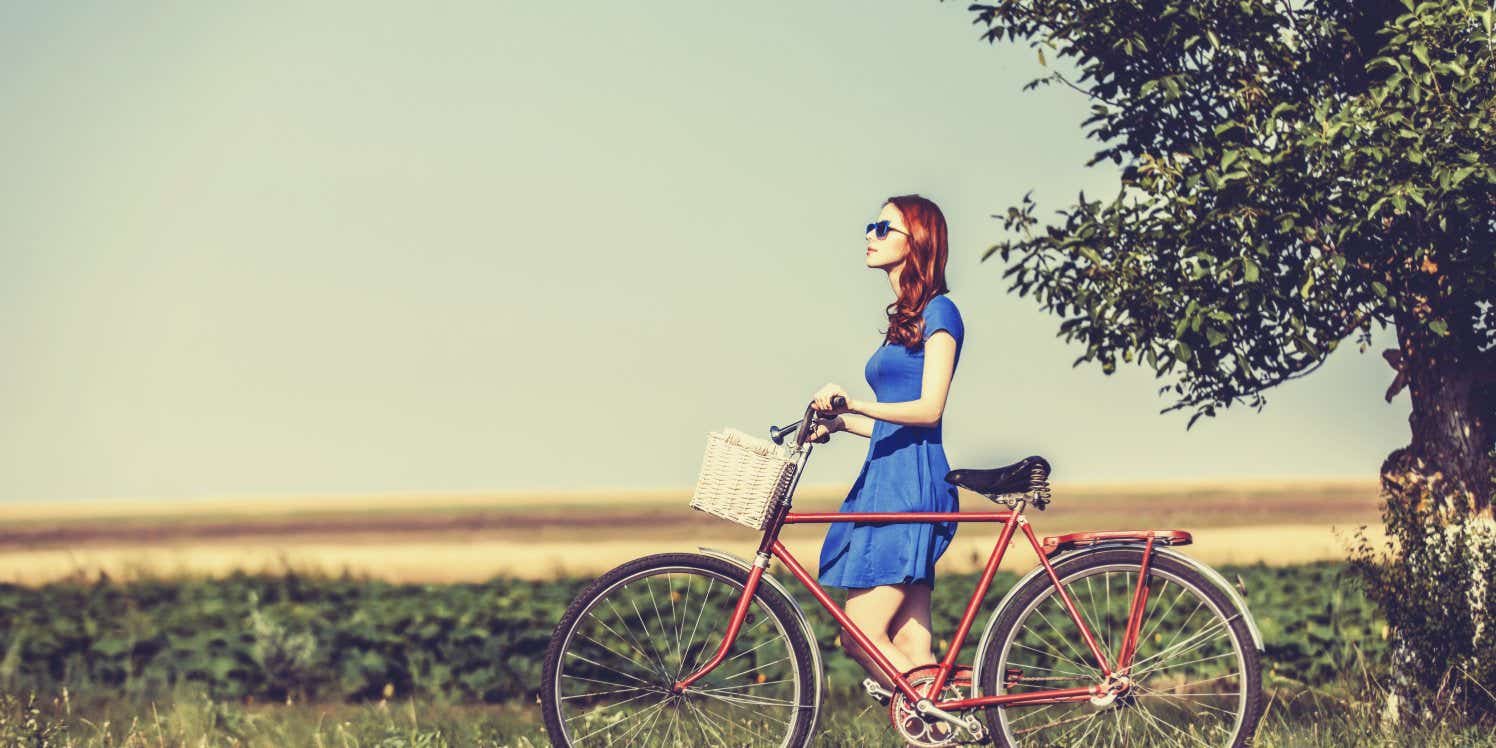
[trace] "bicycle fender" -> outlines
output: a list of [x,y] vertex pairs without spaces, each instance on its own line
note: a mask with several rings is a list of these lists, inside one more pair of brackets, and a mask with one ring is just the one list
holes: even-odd
[[[1238,590],[1232,585],[1216,570],[1191,557],[1170,549],[1154,546],[1153,554],[1166,556],[1198,571],[1221,590],[1241,612],[1247,624],[1254,645],[1259,652],[1265,651],[1264,641],[1250,610]],[[990,615],[977,649],[973,666],[973,683],[975,689],[979,689],[982,665],[995,627],[997,616],[1004,610],[1018,590],[1035,577],[1046,574],[1045,568],[1041,563],[1014,584]],[[1143,541],[1109,541],[1069,551],[1051,559],[1051,565],[1058,565],[1062,562],[1086,554],[1119,548],[1140,548],[1145,545]]]
[[[817,698],[823,691],[824,669],[818,640],[815,635],[808,618],[794,596],[775,578],[766,572],[761,577],[761,581],[768,584],[788,599],[806,638],[810,646]],[[740,567],[746,572],[750,572],[753,568],[751,563],[745,559],[729,552],[714,548],[697,547],[702,554],[728,562]],[[811,724],[810,734],[814,734],[815,720]]]

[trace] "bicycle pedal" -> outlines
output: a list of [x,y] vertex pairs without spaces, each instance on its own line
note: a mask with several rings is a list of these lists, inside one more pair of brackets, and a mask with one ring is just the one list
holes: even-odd
[[865,678],[862,684],[867,694],[877,701],[881,704],[887,705],[892,697],[892,692],[884,687],[872,678]]

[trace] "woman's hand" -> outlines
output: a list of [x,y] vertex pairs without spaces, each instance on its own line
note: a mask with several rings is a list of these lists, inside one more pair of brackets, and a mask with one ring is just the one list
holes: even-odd
[[817,418],[810,427],[808,441],[820,444],[828,443],[831,433],[845,430],[845,424],[839,416],[835,416],[828,418]]
[[[838,415],[842,413],[850,412],[850,404],[851,400],[844,388],[834,383],[828,383],[815,393],[812,399],[812,408],[823,415]],[[837,408],[832,405],[832,397],[839,395],[845,400],[848,407]]]

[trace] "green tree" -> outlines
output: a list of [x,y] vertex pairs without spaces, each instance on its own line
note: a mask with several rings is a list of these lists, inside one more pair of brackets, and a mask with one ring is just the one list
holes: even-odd
[[[1027,40],[1042,65],[1069,64],[1026,85],[1066,84],[1093,100],[1086,134],[1100,145],[1087,165],[1109,160],[1121,168],[1119,191],[1107,200],[1079,199],[1041,227],[1030,193],[1000,216],[1010,237],[987,250],[1002,257],[1012,289],[1062,318],[1060,335],[1087,347],[1075,363],[1093,362],[1110,374],[1119,360],[1155,369],[1176,409],[1193,409],[1188,425],[1234,403],[1263,408],[1265,389],[1314,371],[1341,342],[1354,335],[1365,352],[1373,325],[1395,328],[1398,347],[1382,353],[1395,372],[1387,400],[1406,387],[1411,397],[1410,442],[1381,465],[1384,519],[1399,544],[1382,569],[1444,586],[1421,607],[1395,605],[1396,590],[1380,597],[1420,684],[1448,692],[1451,668],[1463,669],[1467,686],[1496,682],[1496,581],[1496,531],[1491,530],[1496,458],[1496,73],[1491,5],[1471,0],[1414,3],[1382,0],[1014,0],[970,6],[988,42]],[[1416,638],[1437,631],[1456,643],[1441,650],[1418,649]],[[1441,553],[1408,556],[1405,549],[1436,536]]]

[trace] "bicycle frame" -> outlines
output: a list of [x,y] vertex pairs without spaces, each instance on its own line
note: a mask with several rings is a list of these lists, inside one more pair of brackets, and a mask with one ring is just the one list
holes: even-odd
[[[1063,546],[1050,537],[1043,545],[1023,515],[1026,501],[1016,500],[1011,511],[981,512],[939,512],[802,513],[790,512],[793,484],[766,527],[747,580],[724,637],[714,656],[695,672],[676,682],[672,690],[678,694],[723,662],[745,620],[753,596],[771,558],[778,558],[913,705],[924,702],[938,710],[962,710],[991,706],[1025,706],[1082,701],[1116,692],[1118,682],[1114,675],[1126,676],[1131,666],[1148,594],[1147,577],[1156,537],[1174,540],[1178,531],[1141,531],[1121,533],[1083,533],[1065,538],[1085,542],[1096,540],[1126,538],[1144,542],[1142,565],[1130,607],[1127,625],[1115,668],[1109,663],[1048,559]],[[1002,523],[1002,530],[944,656],[939,661],[935,681],[928,687],[929,694],[939,694],[956,667],[956,660],[1015,533],[1022,529],[1064,606],[1083,637],[1105,681],[1085,688],[1043,690],[1017,694],[992,695],[945,701],[928,701],[866,636],[779,540],[780,529],[787,524],[827,524],[835,522],[887,523],[932,523],[949,522]],[[801,442],[800,468],[793,481],[797,485],[811,447]],[[810,410],[798,431],[804,434]]]

